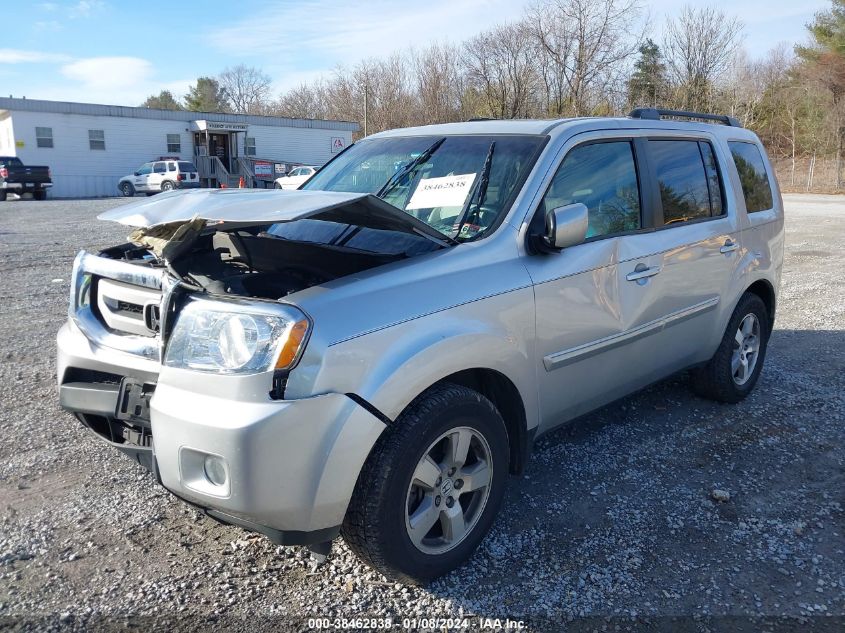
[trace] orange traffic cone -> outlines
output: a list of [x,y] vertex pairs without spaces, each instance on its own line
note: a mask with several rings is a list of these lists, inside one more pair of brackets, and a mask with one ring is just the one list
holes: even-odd
[[245,181],[243,176],[241,176],[239,180],[239,183],[238,188],[245,188]]
[[228,188],[226,184],[224,183],[220,183],[219,188],[223,189]]

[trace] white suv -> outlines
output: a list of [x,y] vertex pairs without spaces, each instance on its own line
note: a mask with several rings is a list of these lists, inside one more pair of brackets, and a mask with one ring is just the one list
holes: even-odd
[[118,184],[118,188],[123,196],[131,197],[138,193],[144,193],[150,195],[175,189],[198,188],[200,184],[196,166],[191,162],[174,159],[163,159],[156,161],[145,163],[132,174],[121,178]]

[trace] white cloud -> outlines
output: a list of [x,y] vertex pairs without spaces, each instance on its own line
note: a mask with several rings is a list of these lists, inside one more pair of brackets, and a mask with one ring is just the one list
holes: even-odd
[[81,17],[86,17],[95,12],[102,9],[106,6],[104,2],[100,0],[80,0],[69,10],[69,15],[74,18]]
[[36,21],[33,26],[36,31],[45,32],[57,32],[63,30],[63,25],[59,21],[55,20],[50,20],[46,21]]
[[367,57],[378,57],[413,45],[418,47],[435,40],[459,41],[495,24],[521,17],[525,0],[431,0],[425,3],[398,3],[391,0],[377,0],[367,3],[366,8],[356,3],[327,0],[313,0],[277,5],[228,27],[216,30],[212,35],[212,42],[218,49],[238,55],[273,56],[272,62],[282,62],[285,55],[290,57],[290,66],[302,70],[308,59],[316,57],[330,65],[352,63]]
[[146,83],[151,77],[153,73],[152,63],[144,59],[136,57],[94,57],[80,60],[61,66],[60,73],[69,79],[80,82],[85,87],[94,89],[111,88],[118,94],[122,89],[130,89],[139,84]]
[[63,54],[47,53],[41,51],[37,51],[17,49],[0,48],[0,64],[40,63],[50,62],[59,63],[70,61],[71,57]]

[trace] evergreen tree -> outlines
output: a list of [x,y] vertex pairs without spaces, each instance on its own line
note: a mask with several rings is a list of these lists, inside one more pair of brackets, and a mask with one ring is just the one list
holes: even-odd
[[666,75],[666,67],[659,47],[649,38],[639,48],[639,57],[634,67],[634,71],[628,82],[628,100],[631,105],[649,106],[655,107],[663,101],[666,96],[668,83]]
[[140,105],[142,107],[154,109],[173,110],[182,110],[183,108],[181,104],[176,100],[171,92],[167,90],[163,90],[157,95],[151,95]]
[[208,112],[226,112],[230,109],[226,94],[217,80],[209,77],[200,77],[195,85],[190,87],[188,93],[185,97],[186,108],[191,111]]

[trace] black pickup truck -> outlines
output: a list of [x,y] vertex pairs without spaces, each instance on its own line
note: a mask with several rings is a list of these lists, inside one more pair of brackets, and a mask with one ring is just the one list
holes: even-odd
[[25,166],[18,157],[0,156],[0,202],[5,201],[8,193],[22,194],[27,193],[32,193],[35,200],[46,200],[47,189],[52,186],[50,169],[46,166]]

